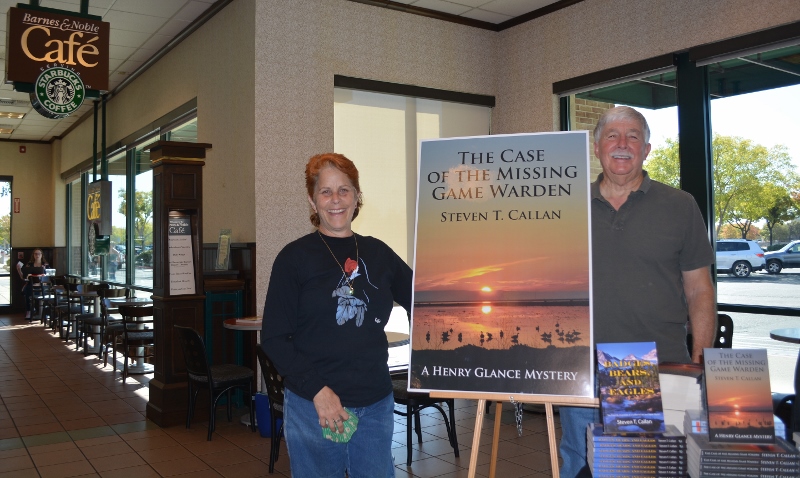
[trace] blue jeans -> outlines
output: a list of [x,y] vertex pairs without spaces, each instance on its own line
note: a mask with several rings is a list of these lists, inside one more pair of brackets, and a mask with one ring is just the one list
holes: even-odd
[[560,476],[566,478],[575,478],[582,468],[587,465],[587,442],[586,431],[588,423],[599,423],[599,409],[595,408],[573,407],[560,406],[559,412],[562,430],[562,435],[559,450],[563,460],[560,470]]
[[305,399],[286,389],[284,401],[284,434],[291,463],[291,470],[293,478],[342,478],[346,470],[350,478],[393,478],[395,474],[391,447],[394,424],[393,418],[394,400],[391,393],[379,401],[366,407],[347,408],[359,418],[357,429],[348,443],[335,443],[323,437],[317,412],[312,402]]

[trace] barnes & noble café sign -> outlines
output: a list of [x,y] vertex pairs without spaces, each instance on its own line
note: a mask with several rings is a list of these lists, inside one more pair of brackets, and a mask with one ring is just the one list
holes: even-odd
[[6,64],[6,83],[13,83],[15,90],[30,93],[32,106],[45,117],[56,119],[68,116],[79,108],[86,97],[98,97],[99,91],[108,89],[109,62],[108,58],[110,23],[101,21],[101,17],[38,7],[34,8],[20,4],[9,9],[8,17]]

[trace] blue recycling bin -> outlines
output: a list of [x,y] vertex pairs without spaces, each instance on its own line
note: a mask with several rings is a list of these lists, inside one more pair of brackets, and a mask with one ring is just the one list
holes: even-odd
[[[261,436],[267,438],[271,437],[271,413],[269,403],[269,399],[267,395],[262,393],[257,393],[255,396],[255,408],[257,425]],[[278,431],[282,424],[282,419],[278,419],[276,424]]]

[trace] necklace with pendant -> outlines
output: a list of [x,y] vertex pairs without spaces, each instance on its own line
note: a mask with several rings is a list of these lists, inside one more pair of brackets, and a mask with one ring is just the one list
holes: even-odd
[[[323,243],[324,243],[334,259],[341,270],[349,287],[348,294],[352,296],[354,293],[354,289],[353,284],[350,280],[347,273],[344,268],[335,256],[327,243],[324,239],[321,233],[317,231],[318,234]],[[355,232],[353,235],[356,246],[356,264],[358,264],[359,257],[358,252],[358,245]]]

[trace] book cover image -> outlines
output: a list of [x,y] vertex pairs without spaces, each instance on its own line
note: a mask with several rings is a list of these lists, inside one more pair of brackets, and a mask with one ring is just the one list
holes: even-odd
[[634,343],[597,343],[598,384],[604,433],[661,433],[665,431],[665,423],[658,374],[658,362],[655,342],[638,342]]
[[710,442],[737,443],[773,443],[775,439],[772,402],[767,353],[765,349],[723,349],[709,348],[704,350],[706,393],[709,438]]
[[594,397],[591,326],[588,132],[538,133],[424,140],[420,144],[409,381],[411,389],[424,390]]

